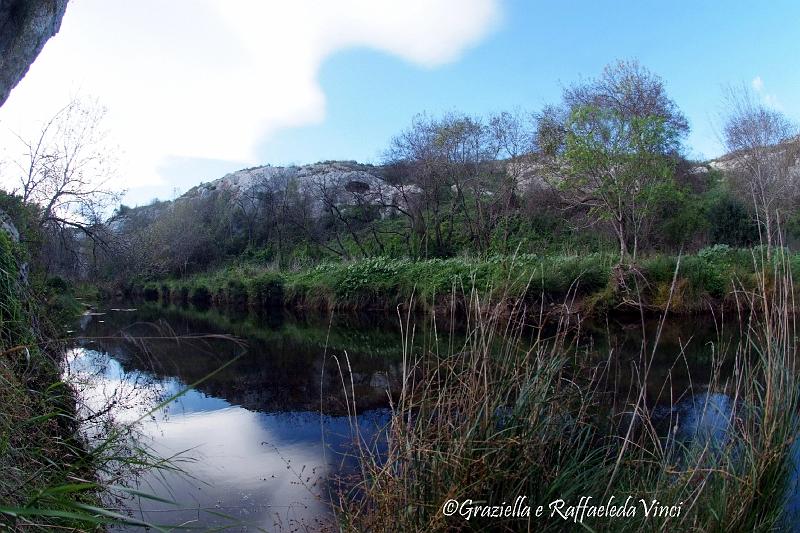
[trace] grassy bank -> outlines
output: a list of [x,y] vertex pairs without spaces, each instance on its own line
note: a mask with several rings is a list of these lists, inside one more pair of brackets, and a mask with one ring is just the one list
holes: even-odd
[[[446,354],[407,356],[400,399],[394,404],[385,447],[375,448],[370,441],[359,440],[360,474],[339,493],[338,518],[345,531],[719,531],[770,531],[794,529],[787,512],[787,498],[797,491],[791,484],[800,399],[795,362],[797,345],[791,312],[793,292],[790,265],[778,262],[774,270],[757,278],[747,306],[754,310],[741,323],[741,339],[734,345],[718,344],[706,347],[717,361],[731,360],[736,368],[731,379],[722,381],[716,373],[695,377],[698,385],[689,391],[647,391],[647,377],[661,330],[642,347],[642,358],[632,370],[638,384],[622,395],[614,386],[614,358],[599,364],[589,364],[580,346],[570,344],[564,331],[523,343],[528,331],[523,309],[518,304],[510,312],[502,305],[489,305],[476,290],[469,293],[467,311],[469,334]],[[630,495],[635,513],[615,516],[586,514],[574,509],[584,496],[593,498],[590,504],[623,506]],[[682,397],[690,400],[697,414],[694,422],[678,409],[657,412],[649,399],[654,392],[658,402],[673,407]],[[531,508],[527,516],[508,516],[520,495]],[[550,504],[562,500],[565,516],[554,514]],[[676,295],[681,281],[676,278],[670,294]],[[644,512],[655,501],[656,513]],[[542,515],[534,515],[538,505],[544,506]],[[681,352],[675,354],[676,364],[681,364]],[[490,348],[499,340],[503,349]]]
[[[324,263],[301,271],[274,271],[254,263],[245,263],[183,278],[132,283],[128,290],[136,296],[167,302],[192,302],[205,305],[266,307],[281,306],[297,309],[390,309],[413,298],[420,309],[450,309],[453,293],[464,294],[464,287],[473,287],[483,296],[497,294],[534,305],[560,304],[570,295],[570,310],[586,315],[643,309],[656,312],[666,310],[669,294],[669,310],[674,313],[705,312],[713,308],[741,306],[743,301],[738,291],[755,289],[762,272],[771,272],[773,260],[768,261],[763,249],[739,249],[718,245],[681,258],[676,285],[672,288],[672,274],[679,262],[678,256],[658,255],[643,258],[634,265],[617,268],[615,256],[601,253],[566,256],[541,256],[535,255],[497,256],[487,259],[452,258],[415,261],[404,259],[373,258],[349,262]],[[800,274],[800,253],[785,256],[795,275]]]
[[[87,454],[78,440],[74,397],[70,388],[61,381],[59,366],[54,354],[59,353],[57,345],[44,345],[44,323],[38,319],[40,310],[36,298],[32,298],[28,288],[20,279],[19,265],[24,252],[19,245],[12,242],[5,232],[0,231],[0,370],[0,473],[0,527],[18,528],[77,527],[83,524],[78,515],[87,513],[78,509],[96,504],[96,493],[90,480],[93,474],[87,467]],[[53,303],[57,305],[56,313],[69,314],[70,300],[61,294]]]
[[147,525],[118,513],[111,508],[112,499],[131,494],[131,489],[121,486],[135,470],[168,464],[132,442],[128,431],[132,426],[121,427],[104,414],[105,406],[82,414],[78,383],[65,381],[62,372],[68,347],[61,339],[66,328],[71,326],[83,308],[73,287],[59,279],[26,278],[21,267],[28,258],[27,250],[0,230],[0,531],[101,531],[104,526],[112,524],[128,524]]

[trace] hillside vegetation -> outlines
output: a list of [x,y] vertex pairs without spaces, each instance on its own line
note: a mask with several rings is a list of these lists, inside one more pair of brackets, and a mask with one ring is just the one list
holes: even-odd
[[[631,308],[662,309],[678,257],[682,257],[675,311],[695,311],[737,302],[734,290],[747,289],[775,248],[792,250],[800,233],[797,130],[778,112],[764,107],[744,90],[727,96],[723,138],[731,153],[715,161],[698,162],[687,159],[683,143],[690,126],[658,76],[634,61],[610,64],[598,77],[565,88],[561,102],[536,112],[502,112],[484,118],[455,112],[436,117],[421,115],[390,141],[380,166],[334,161],[291,167],[262,166],[241,170],[195,187],[173,201],[156,201],[141,207],[119,206],[109,220],[77,213],[98,213],[115,195],[108,189],[58,198],[40,210],[38,228],[43,234],[38,261],[49,274],[102,286],[110,294],[158,296],[164,300],[325,308],[390,307],[415,295],[420,306],[444,305],[454,286],[475,284],[481,291],[499,291],[517,298],[548,303],[574,292],[587,313]],[[37,207],[43,193],[34,186],[21,201]]]

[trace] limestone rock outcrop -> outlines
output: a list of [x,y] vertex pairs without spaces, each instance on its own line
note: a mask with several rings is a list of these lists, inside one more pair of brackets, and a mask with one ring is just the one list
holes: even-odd
[[11,91],[24,76],[48,40],[59,31],[68,0],[0,0],[0,107],[6,101]]

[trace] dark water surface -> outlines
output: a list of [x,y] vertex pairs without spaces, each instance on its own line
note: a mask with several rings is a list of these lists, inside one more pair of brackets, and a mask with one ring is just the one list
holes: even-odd
[[[118,422],[134,421],[146,414],[141,424],[142,441],[161,457],[176,457],[182,474],[161,471],[140,478],[140,490],[170,500],[170,504],[137,497],[124,502],[136,517],[156,524],[185,525],[204,530],[224,525],[239,530],[302,530],[323,528],[330,520],[328,497],[333,488],[329,478],[354,466],[349,454],[356,423],[360,434],[367,439],[387,422],[386,389],[395,378],[399,362],[394,353],[368,353],[367,348],[396,340],[392,332],[365,331],[326,322],[285,321],[282,317],[237,317],[152,307],[137,310],[107,309],[83,317],[76,348],[70,353],[68,371],[72,378],[86,381],[82,398],[92,410],[101,411],[113,402],[113,416]],[[342,391],[340,364],[347,369],[348,361],[354,377],[352,386],[347,372],[348,391],[355,389],[357,418],[348,416],[348,403]],[[150,415],[148,411],[188,387],[185,393]],[[221,335],[239,335],[235,341]]]
[[[397,390],[403,351],[400,320],[395,316],[298,317],[280,313],[257,315],[173,308],[150,304],[134,309],[133,304],[117,305],[83,317],[75,335],[78,339],[69,359],[68,372],[75,379],[87,378],[83,401],[97,411],[113,402],[111,413],[118,421],[142,419],[141,440],[163,457],[177,456],[182,473],[162,472],[142,476],[139,489],[173,502],[168,503],[133,497],[124,503],[133,515],[153,523],[190,526],[202,530],[225,526],[239,530],[300,531],[325,528],[331,521],[329,499],[334,488],[330,478],[345,475],[356,465],[349,455],[356,429],[368,441],[388,419],[387,389]],[[714,354],[735,340],[735,326],[722,327],[710,320],[680,319],[665,324],[648,377],[648,406],[663,411],[683,410],[684,431],[725,431],[718,426],[729,408],[726,396],[708,391],[706,384],[713,370],[723,377],[729,370]],[[643,358],[650,356],[658,323],[586,323],[578,336],[589,358],[609,361],[606,380],[621,399],[636,386]],[[415,326],[415,345],[430,346],[434,338],[429,324],[422,321]],[[150,414],[164,400],[185,389],[186,393]],[[352,396],[344,396],[342,375]],[[798,508],[794,497],[789,507]]]

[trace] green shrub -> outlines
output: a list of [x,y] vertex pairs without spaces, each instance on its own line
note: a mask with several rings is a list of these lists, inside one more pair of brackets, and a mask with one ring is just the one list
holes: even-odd
[[230,304],[236,306],[243,306],[247,304],[248,292],[243,282],[238,280],[231,279],[227,281],[225,292],[227,301]]
[[697,252],[697,256],[706,262],[721,263],[730,263],[732,252],[732,248],[726,244],[716,244],[704,248]]
[[566,294],[573,286],[580,293],[588,293],[606,287],[612,262],[609,256],[602,254],[596,253],[583,256],[553,256],[542,258],[537,266],[537,269],[533,278],[532,289],[559,295]]
[[158,289],[154,287],[150,286],[145,286],[143,290],[143,296],[146,301],[157,301],[159,297]]
[[72,288],[69,282],[62,278],[57,276],[47,278],[47,280],[45,284],[48,289],[52,291],[59,291],[64,292],[71,291]]
[[800,253],[795,253],[789,257],[789,263],[793,279],[800,279]]
[[270,307],[274,307],[282,305],[284,296],[284,286],[282,278],[278,274],[272,273],[267,273],[256,276],[249,281],[249,285],[248,294],[251,302],[258,305]]
[[729,283],[731,280],[731,271],[723,263],[709,262],[698,256],[688,256],[682,261],[681,270],[689,282],[695,297],[699,297],[704,292],[715,297],[722,297],[727,291]]
[[25,337],[26,330],[24,322],[24,311],[19,284],[19,273],[14,244],[5,232],[0,230],[0,348],[12,346],[20,342],[21,338]]
[[708,225],[710,232],[709,238],[715,243],[727,244],[733,246],[750,246],[758,242],[758,228],[751,215],[743,204],[728,193],[721,193],[716,197],[712,199],[707,213]]
[[657,255],[649,258],[643,262],[643,271],[647,280],[653,283],[669,283],[673,279],[677,258],[665,255]]

